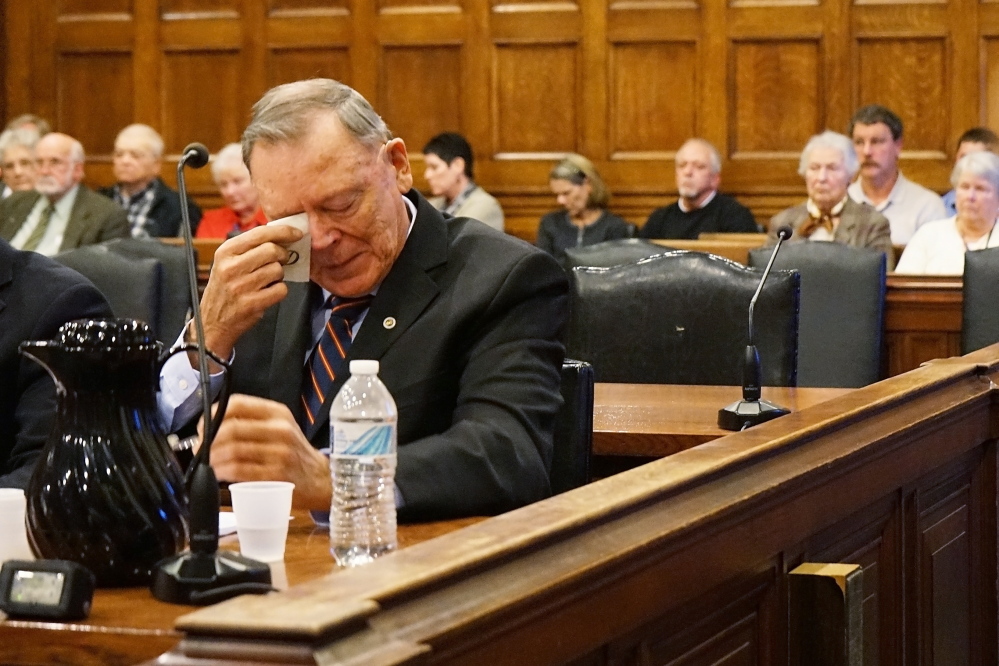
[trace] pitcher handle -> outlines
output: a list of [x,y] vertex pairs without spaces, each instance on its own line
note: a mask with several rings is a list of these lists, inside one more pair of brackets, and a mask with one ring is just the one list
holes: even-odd
[[[217,401],[217,407],[214,415],[210,420],[208,426],[208,432],[204,433],[202,443],[213,441],[214,437],[222,423],[231,393],[231,365],[228,361],[221,358],[210,350],[205,350],[208,357],[224,369],[221,389]],[[193,344],[186,344],[181,346],[177,346],[168,351],[161,361],[161,364],[174,355],[181,352],[191,352],[198,353],[198,346]],[[209,447],[202,445],[188,467],[188,474],[200,464],[204,459]]]

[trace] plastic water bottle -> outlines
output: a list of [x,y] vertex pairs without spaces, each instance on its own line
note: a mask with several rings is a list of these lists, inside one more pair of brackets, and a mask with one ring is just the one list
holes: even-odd
[[397,409],[392,396],[378,377],[379,363],[373,360],[352,360],[349,367],[351,375],[334,399],[331,408],[331,453],[330,460],[333,489],[330,522],[331,551],[338,564],[351,567],[367,563],[397,547],[394,477],[397,457]]

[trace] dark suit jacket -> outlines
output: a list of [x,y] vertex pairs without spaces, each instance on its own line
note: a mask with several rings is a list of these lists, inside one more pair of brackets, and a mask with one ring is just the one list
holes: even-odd
[[36,253],[16,251],[0,239],[0,487],[26,487],[33,468],[51,428],[56,406],[55,387],[50,377],[38,364],[18,355],[17,346],[24,340],[51,339],[62,324],[76,318],[112,316],[110,307],[97,289],[78,273]]
[[[125,211],[112,201],[81,184],[75,200],[59,251],[65,251],[86,245],[129,236],[129,228]],[[0,238],[9,241],[13,238],[27,219],[33,207],[42,195],[34,191],[14,192],[9,198],[0,201]]]
[[[155,192],[152,205],[147,216],[151,222],[150,235],[154,237],[175,237],[180,235],[180,224],[182,220],[179,193],[168,187],[161,179],[156,178],[152,184]],[[202,216],[202,211],[192,200],[188,199],[192,234],[195,233]],[[114,194],[114,186],[98,190],[101,194],[113,200]]]
[[[856,202],[848,197],[833,237],[833,241],[855,247],[876,249],[886,254],[887,268],[890,272],[894,267],[894,254],[892,246],[888,219],[869,205]],[[797,232],[801,225],[810,218],[805,203],[780,212],[772,218],[769,227],[769,236],[775,243],[777,230],[786,225],[791,227],[793,232]],[[794,233],[788,241],[793,242],[807,240]]]
[[[568,289],[566,275],[548,254],[467,218],[447,219],[414,190],[407,195],[419,207],[416,220],[404,249],[378,291],[350,349],[349,358],[380,360],[380,376],[397,402],[399,455],[396,481],[405,501],[401,519],[428,519],[448,516],[495,514],[548,496],[554,417],[561,402],[559,390]],[[282,401],[299,416],[302,367],[312,344],[309,318],[318,286],[292,282],[286,299],[266,312],[262,320],[237,343],[233,376],[234,390]],[[328,446],[328,408],[343,380],[342,376],[317,418],[317,427],[306,434],[316,447]]]

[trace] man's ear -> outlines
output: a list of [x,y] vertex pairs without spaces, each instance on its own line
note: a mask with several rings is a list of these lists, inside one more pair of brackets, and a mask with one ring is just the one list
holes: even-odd
[[451,170],[463,175],[465,174],[466,163],[463,157],[455,157],[448,166]]
[[413,176],[406,146],[401,138],[394,138],[385,144],[384,149],[386,157],[390,162],[396,173],[396,181],[398,189],[402,193],[408,192],[412,188],[413,182]]

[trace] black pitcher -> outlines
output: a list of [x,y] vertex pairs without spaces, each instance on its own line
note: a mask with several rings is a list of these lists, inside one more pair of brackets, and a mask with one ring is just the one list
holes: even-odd
[[60,327],[55,340],[21,343],[20,351],[46,368],[57,385],[58,409],[54,425],[28,487],[26,521],[30,544],[39,557],[77,561],[93,572],[100,587],[148,585],[154,563],[183,549],[187,539],[188,504],[182,472],[158,422],[155,392],[158,382],[161,346],[145,323],[128,319],[75,320]]

